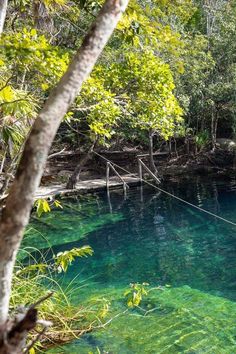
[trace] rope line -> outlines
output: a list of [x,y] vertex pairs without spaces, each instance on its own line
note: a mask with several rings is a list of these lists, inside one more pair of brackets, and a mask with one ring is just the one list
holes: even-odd
[[[216,218],[227,223],[231,225],[236,226],[236,223],[235,223],[209,211],[187,201],[163,189],[157,186],[142,178],[140,178],[140,180],[149,185],[160,191],[165,194],[174,198],[198,210]],[[136,177],[137,179],[137,174],[133,173],[132,173],[124,168],[111,161],[100,154],[94,151],[92,152],[104,160],[112,164],[121,170],[127,173],[132,176]]]

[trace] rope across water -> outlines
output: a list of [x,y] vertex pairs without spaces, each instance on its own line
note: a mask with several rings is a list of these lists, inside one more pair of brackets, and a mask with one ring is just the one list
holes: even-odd
[[[140,180],[158,190],[165,194],[174,198],[194,208],[211,216],[218,219],[231,225],[236,226],[236,223],[218,215],[211,212],[202,208],[183,199],[159,187],[148,181],[141,178]],[[107,162],[111,163],[112,164],[121,170],[127,173],[132,176],[136,177],[138,176],[134,173],[132,173],[126,169],[120,166],[106,158],[100,154],[94,151],[93,152],[94,154],[100,157]]]

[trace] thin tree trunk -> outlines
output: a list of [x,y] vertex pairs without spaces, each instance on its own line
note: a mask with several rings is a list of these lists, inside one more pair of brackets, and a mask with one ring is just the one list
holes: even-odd
[[0,0],[0,35],[3,31],[3,30],[5,22],[6,15],[8,3],[8,0]]
[[169,154],[171,157],[172,153],[172,138],[170,138],[168,142],[169,150]]
[[[0,353],[22,353],[22,348],[17,347],[18,344],[16,338],[9,338],[6,323],[8,318],[10,294],[13,269],[17,252],[18,251],[25,227],[28,223],[31,209],[33,204],[35,193],[39,185],[50,148],[61,121],[68,109],[80,90],[82,84],[86,79],[92,70],[95,63],[115,28],[122,13],[128,4],[128,0],[107,0],[83,42],[81,47],[75,56],[67,71],[61,79],[57,86],[51,93],[44,107],[36,119],[25,145],[22,158],[19,165],[14,181],[10,189],[8,198],[0,220]],[[11,351],[7,351],[8,344],[14,346]]]
[[174,145],[176,157],[178,157],[177,144],[176,138],[174,136]]
[[86,163],[91,159],[93,151],[97,141],[97,138],[93,143],[86,155],[80,162],[76,167],[74,171],[71,176],[70,176],[66,186],[67,189],[75,189],[76,185],[77,181],[78,182],[80,174]]
[[3,156],[2,159],[0,169],[0,174],[4,173],[3,172],[4,167],[6,159],[6,151],[5,151]]
[[214,110],[212,110],[211,128],[211,138],[212,150],[214,150],[216,146],[217,133],[218,121],[218,111],[214,112]]
[[155,164],[153,154],[153,130],[151,129],[149,129],[149,155],[150,163],[150,167],[153,172],[153,173],[157,174],[157,170]]
[[189,157],[190,151],[190,145],[189,138],[187,138],[187,147],[186,148],[187,154]]
[[184,143],[185,145],[186,154],[189,156],[190,152],[190,146],[189,137],[187,133],[184,134],[186,134],[185,137]]
[[218,124],[219,118],[219,114],[217,110],[216,115],[216,116],[214,128],[214,140],[215,146],[216,148],[217,134]]

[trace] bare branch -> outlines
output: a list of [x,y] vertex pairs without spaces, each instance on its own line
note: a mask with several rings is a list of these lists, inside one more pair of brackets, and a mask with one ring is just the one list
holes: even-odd
[[48,160],[60,155],[67,149],[65,148],[64,147],[61,151],[54,153],[48,156]]
[[11,75],[6,81],[2,87],[0,88],[0,92],[1,91],[8,85],[10,81],[14,76],[15,75]]
[[29,102],[31,101],[26,98],[21,98],[19,99],[18,99],[11,101],[7,102],[9,101],[7,101],[0,103],[0,107],[5,105],[12,104],[23,101],[28,101]]
[[53,296],[52,295],[55,293],[53,292],[49,292],[49,293],[30,306],[30,309],[34,309],[35,308],[39,305],[45,301],[49,298]]
[[48,326],[45,326],[37,335],[25,349],[24,352],[24,354],[26,354],[30,352],[30,348],[31,350],[38,341],[45,333],[48,328]]

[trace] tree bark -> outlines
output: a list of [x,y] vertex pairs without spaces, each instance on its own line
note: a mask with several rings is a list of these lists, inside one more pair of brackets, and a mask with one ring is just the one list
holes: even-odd
[[76,167],[73,173],[72,174],[69,178],[66,187],[68,189],[75,189],[76,185],[77,181],[78,182],[80,174],[82,170],[85,165],[90,159],[95,146],[97,141],[97,138],[93,143],[86,155],[80,162]]
[[217,133],[218,121],[218,112],[213,110],[212,112],[211,125],[211,139],[212,149],[214,152],[214,150],[216,146]]
[[0,35],[3,31],[3,30],[5,22],[6,15],[8,3],[8,0],[1,0],[0,3]]
[[169,146],[169,153],[171,157],[172,154],[172,138],[169,138],[168,144]]
[[[65,114],[81,88],[82,84],[91,72],[96,61],[114,30],[121,15],[128,3],[128,0],[107,0],[104,5],[77,53],[69,66],[68,70],[61,79],[56,87],[51,93],[46,103],[36,119],[25,145],[22,157],[16,173],[15,179],[10,189],[8,198],[0,220],[0,344],[0,353],[4,353],[4,348],[7,344],[5,340],[6,336],[6,323],[8,318],[10,294],[13,269],[17,252],[18,251],[25,227],[28,223],[31,209],[33,204],[35,193],[39,185],[50,148],[60,123]],[[18,348],[11,353],[19,353]]]
[[157,170],[155,164],[153,156],[153,130],[151,129],[149,129],[149,151],[150,167],[151,169],[154,174],[157,174]]

